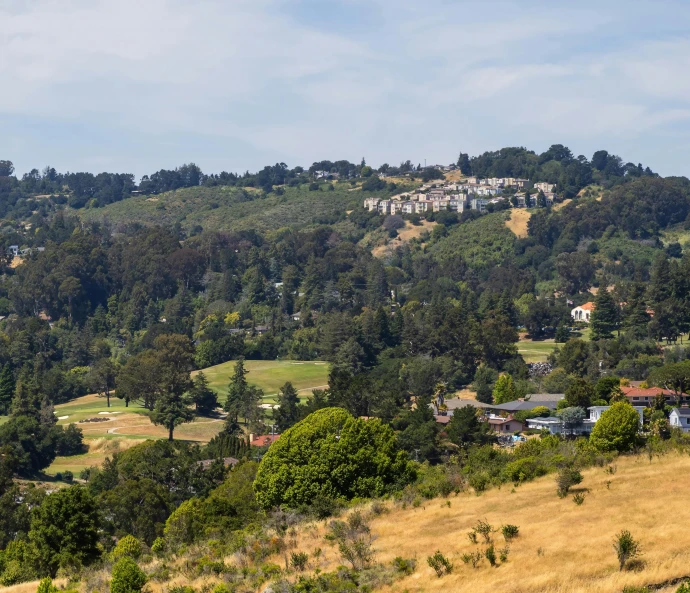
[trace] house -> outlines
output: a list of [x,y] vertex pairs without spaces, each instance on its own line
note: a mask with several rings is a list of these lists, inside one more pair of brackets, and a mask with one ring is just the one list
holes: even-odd
[[379,201],[377,205],[377,209],[380,214],[385,214],[392,213],[391,211],[392,205],[391,201],[387,200],[381,200],[383,201]]
[[574,321],[578,321],[586,323],[589,323],[591,314],[595,307],[595,304],[592,302],[588,302],[576,307],[571,310],[571,316]]
[[269,446],[270,445],[277,440],[280,436],[278,433],[273,435],[260,435],[256,436],[254,435],[250,435],[250,445],[257,447]]
[[670,414],[669,419],[671,426],[680,428],[684,433],[690,432],[690,408],[680,407],[682,408],[673,408]]
[[471,207],[473,210],[477,210],[482,212],[486,210],[486,205],[487,207],[488,202],[486,199],[482,199],[476,198],[471,200]]
[[371,212],[372,211],[377,210],[380,200],[377,198],[368,198],[364,200],[364,206],[367,210]]
[[534,187],[537,191],[541,191],[545,193],[545,194],[553,191],[555,184],[550,184],[546,182],[539,182],[534,184]]
[[518,432],[524,431],[524,426],[522,422],[517,420],[511,415],[507,416],[508,417],[492,416],[488,417],[488,423],[492,431],[503,434]]
[[[600,419],[602,414],[612,406],[592,406],[588,408],[590,415],[590,420],[596,423]],[[645,406],[633,406],[638,413],[640,421],[640,428],[643,424],[644,418],[644,412]]]
[[[657,387],[647,388],[628,386],[630,387],[622,387],[621,390],[628,400],[633,406],[640,405],[648,407],[652,405],[659,394],[663,394],[667,404],[676,404],[678,399],[675,393],[671,390]],[[688,402],[690,398],[687,394],[683,394],[680,398],[682,402]]]
[[420,214],[424,213],[431,209],[431,208],[433,204],[431,201],[419,201],[414,204],[415,209],[415,213]]
[[8,253],[12,255],[13,257],[17,257],[19,254],[19,246],[17,245],[10,245],[8,249]]
[[501,404],[488,406],[494,411],[513,413],[519,411],[530,411],[537,407],[546,407],[552,410],[556,409],[560,400],[564,398],[564,395],[558,394],[551,394],[551,400],[542,399],[528,400],[517,400]]

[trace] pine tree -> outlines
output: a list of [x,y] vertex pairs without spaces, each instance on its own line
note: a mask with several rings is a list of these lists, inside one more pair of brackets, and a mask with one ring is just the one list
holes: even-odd
[[207,379],[204,373],[200,371],[193,380],[194,384],[190,393],[192,401],[194,402],[197,414],[206,416],[212,413],[218,405],[217,395],[216,392],[209,388]]
[[611,338],[613,330],[617,328],[618,314],[618,308],[613,298],[604,285],[600,289],[594,302],[595,308],[591,315],[590,323],[591,333],[591,338],[594,340]]
[[255,418],[256,407],[263,395],[263,391],[253,386],[249,385],[246,379],[247,371],[244,366],[244,358],[240,357],[236,363],[234,373],[228,388],[228,394],[224,408],[228,413],[226,424],[231,425],[236,424],[241,414],[248,424],[250,418]]
[[517,400],[518,396],[512,376],[508,374],[504,374],[499,377],[493,389],[493,398],[494,404],[502,404]]
[[281,387],[277,400],[279,407],[274,410],[274,418],[281,432],[289,428],[295,424],[299,418],[299,401],[298,394],[292,383],[287,382]]
[[16,389],[16,385],[12,371],[9,363],[6,363],[0,373],[0,414],[5,415],[9,412]]

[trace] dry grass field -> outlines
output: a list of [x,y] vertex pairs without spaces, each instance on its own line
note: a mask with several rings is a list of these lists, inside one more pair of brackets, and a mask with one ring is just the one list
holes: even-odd
[[408,221],[405,222],[405,227],[398,230],[398,236],[387,243],[383,245],[379,245],[372,250],[372,255],[379,258],[384,257],[398,247],[405,243],[418,238],[426,231],[431,232],[438,223],[422,220],[420,225],[414,225]]
[[[585,502],[578,507],[570,497],[558,499],[553,475],[515,488],[511,486],[489,491],[479,496],[468,493],[427,501],[417,508],[389,504],[390,511],[371,522],[377,561],[388,562],[397,556],[417,559],[417,569],[413,574],[380,591],[386,592],[433,593],[437,592],[504,593],[621,593],[625,586],[655,584],[690,574],[690,509],[687,503],[687,493],[690,489],[690,456],[671,454],[650,462],[646,456],[620,458],[616,462],[617,472],[612,475],[599,468],[585,471],[581,487],[588,490]],[[519,536],[511,543],[507,562],[492,569],[485,559],[475,570],[462,562],[461,555],[487,546],[472,544],[466,535],[480,518],[498,528],[508,523],[520,526]],[[643,553],[641,570],[619,572],[613,545],[614,534],[626,528],[640,541]],[[452,574],[438,579],[425,560],[438,549],[455,564]],[[298,547],[307,552],[323,546],[324,527],[301,531]],[[333,569],[337,560],[335,550],[328,548],[329,565],[321,569]],[[506,546],[500,533],[493,534],[497,549]]]
[[531,217],[531,213],[527,209],[513,208],[510,212],[510,218],[505,223],[507,228],[513,232],[518,238],[523,238],[528,236],[528,223]]

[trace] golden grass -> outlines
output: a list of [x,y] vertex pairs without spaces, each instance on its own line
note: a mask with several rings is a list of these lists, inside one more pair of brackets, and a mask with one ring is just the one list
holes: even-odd
[[523,238],[528,236],[528,223],[531,217],[531,213],[525,209],[513,208],[510,212],[510,218],[505,223],[507,228],[513,232],[518,238]]
[[384,257],[402,244],[418,238],[426,231],[431,232],[438,223],[422,220],[420,225],[414,225],[408,221],[405,222],[405,227],[398,230],[398,236],[386,244],[376,246],[372,250],[373,257]]
[[566,199],[562,201],[564,202],[557,203],[553,205],[552,210],[554,211],[558,211],[563,208],[568,204],[572,202],[572,199]]
[[[403,509],[389,503],[390,511],[371,522],[377,561],[388,562],[397,556],[417,559],[417,568],[414,574],[380,591],[496,593],[620,593],[626,585],[643,586],[690,574],[690,510],[687,503],[687,493],[690,488],[690,456],[671,454],[650,463],[644,456],[620,458],[617,462],[617,472],[611,476],[599,468],[585,471],[582,486],[590,490],[582,506],[575,505],[571,497],[560,499],[556,496],[554,479],[551,475],[513,489],[511,485],[476,496],[469,493],[449,497],[450,508],[444,499],[427,500],[418,508]],[[479,518],[497,527],[509,523],[519,525],[520,535],[511,544],[507,563],[491,569],[485,559],[476,570],[462,563],[461,554],[486,547],[472,545],[466,535]],[[642,544],[644,567],[640,572],[619,572],[612,544],[614,534],[627,528]],[[449,557],[455,567],[452,574],[438,579],[425,560],[437,550]],[[324,527],[301,529],[297,546],[308,552],[323,544]],[[328,547],[329,563],[321,568],[333,569],[339,561],[334,550]],[[506,545],[498,532],[495,537],[497,549]]]

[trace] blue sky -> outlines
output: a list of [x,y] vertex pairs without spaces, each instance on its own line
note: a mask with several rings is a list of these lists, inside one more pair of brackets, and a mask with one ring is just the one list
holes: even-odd
[[603,148],[666,175],[690,175],[690,2],[597,0],[574,3],[533,1],[353,0],[0,0],[0,158],[13,160],[19,173],[49,165],[61,170],[133,172],[136,176],[193,161],[208,172],[253,170],[282,160],[291,166],[326,159],[366,160],[371,164],[413,162],[450,163],[460,150],[472,154],[518,144],[540,152],[558,142],[587,157]]

